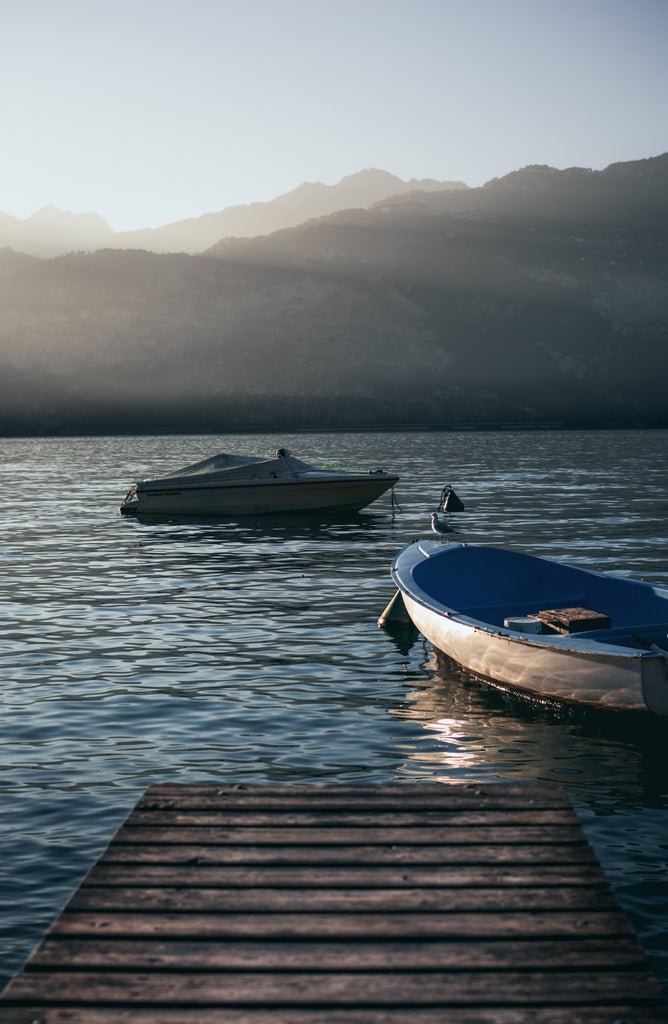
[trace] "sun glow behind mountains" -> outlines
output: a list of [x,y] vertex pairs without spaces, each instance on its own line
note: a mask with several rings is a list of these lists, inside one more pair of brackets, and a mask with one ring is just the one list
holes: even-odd
[[476,185],[532,163],[601,169],[611,163],[659,154],[666,149],[664,102],[668,87],[665,41],[668,36],[668,4],[654,0],[490,0],[284,0],[141,0],[23,0],[2,5],[0,85],[6,99],[1,116],[0,210],[21,219],[50,204],[77,213],[95,211],[117,231],[159,226],[241,204],[269,201],[303,181],[334,183],[361,167],[382,167],[404,179],[433,177]]

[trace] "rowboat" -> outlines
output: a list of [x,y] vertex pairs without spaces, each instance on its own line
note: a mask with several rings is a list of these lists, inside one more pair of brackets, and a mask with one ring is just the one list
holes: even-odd
[[535,699],[616,710],[648,710],[663,716],[668,715],[668,589],[644,582],[569,565],[505,549],[428,539],[414,542],[397,554],[390,571],[411,621],[432,645],[476,676]]
[[361,510],[395,485],[399,478],[380,470],[359,471],[319,469],[291,456],[287,449],[279,448],[272,457],[244,456],[222,453],[177,470],[165,476],[139,481],[129,491],[119,509],[124,514],[184,515],[196,514],[224,516],[322,512],[353,512]]

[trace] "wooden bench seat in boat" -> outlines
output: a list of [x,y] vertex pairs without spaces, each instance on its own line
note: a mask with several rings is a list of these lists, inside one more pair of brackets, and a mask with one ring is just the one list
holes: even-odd
[[563,608],[567,606],[575,607],[581,604],[585,599],[585,595],[581,594],[573,595],[558,595],[553,602],[542,597],[538,601],[525,600],[513,604],[507,603],[494,605],[465,607],[459,610],[462,615],[493,625],[504,626],[504,618],[518,616],[529,616],[538,612],[541,606],[545,608]]
[[540,621],[545,630],[568,634],[603,629],[610,629],[612,625],[610,616],[594,610],[578,606],[561,606],[561,607],[542,610],[535,613],[529,613],[529,617]]

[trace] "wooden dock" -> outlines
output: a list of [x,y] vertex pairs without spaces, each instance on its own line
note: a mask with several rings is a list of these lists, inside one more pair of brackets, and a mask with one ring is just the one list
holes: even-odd
[[463,784],[409,783],[365,786],[151,786],[29,960],[0,997],[1,1024],[415,1024],[642,1024],[668,1020],[668,1008],[628,921],[620,909],[561,789],[533,783]]

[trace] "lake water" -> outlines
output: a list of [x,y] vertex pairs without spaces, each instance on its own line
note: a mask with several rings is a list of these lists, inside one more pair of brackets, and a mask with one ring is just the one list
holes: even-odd
[[[0,523],[2,704],[0,762],[0,985],[15,973],[149,783],[165,781],[270,783],[538,779],[563,784],[662,984],[668,985],[668,723],[603,713],[553,713],[492,690],[454,670],[438,669],[426,641],[386,634],[375,623],[393,591],[388,568],[397,550],[429,530],[429,516],[445,484],[452,484],[467,507],[454,518],[464,540],[502,545],[658,582],[668,582],[668,431],[543,432],[321,433],[270,436],[0,439],[3,509]],[[118,507],[130,483],[220,451],[268,451],[285,444],[300,458],[400,472],[395,514],[388,496],[350,521],[260,519],[242,522],[141,522],[119,515]]]

